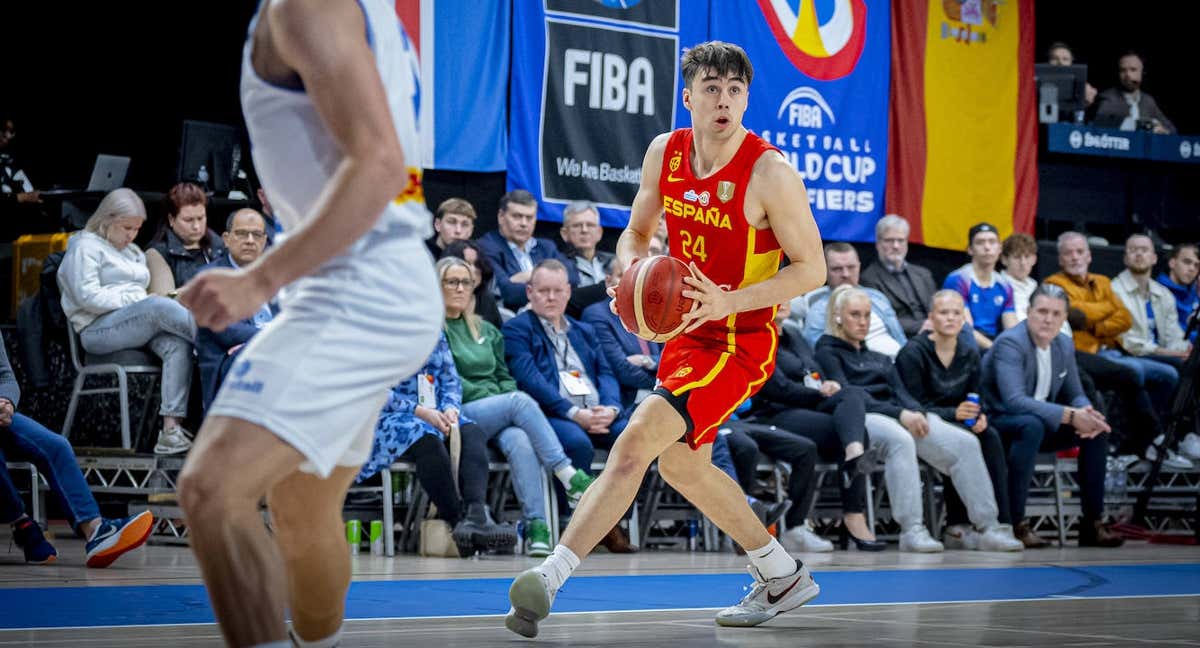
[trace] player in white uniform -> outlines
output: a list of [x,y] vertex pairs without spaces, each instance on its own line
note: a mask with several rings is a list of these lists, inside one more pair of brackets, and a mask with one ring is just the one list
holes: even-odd
[[[250,315],[279,291],[282,313],[246,347],[217,396],[180,477],[179,495],[189,523],[191,541],[226,641],[233,646],[289,646],[283,608],[291,610],[293,639],[300,645],[335,645],[341,633],[350,566],[342,528],[341,509],[347,489],[370,452],[377,417],[390,388],[420,368],[435,344],[443,313],[431,260],[423,244],[430,219],[421,192],[415,104],[419,91],[413,48],[388,0],[266,0],[252,23],[243,56],[241,94],[255,165],[286,232],[276,247],[247,268],[204,272],[182,290],[180,297],[200,325],[219,330]],[[267,535],[257,505],[266,496],[275,533]]]

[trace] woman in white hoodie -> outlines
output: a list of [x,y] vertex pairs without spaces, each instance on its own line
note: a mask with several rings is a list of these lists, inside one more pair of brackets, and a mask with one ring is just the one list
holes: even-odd
[[57,276],[62,306],[85,351],[99,356],[121,350],[147,347],[162,360],[161,405],[163,424],[154,450],[156,454],[175,454],[187,451],[191,446],[190,434],[180,425],[186,414],[191,377],[196,326],[190,312],[171,298],[148,295],[150,274],[143,251],[133,242],[146,217],[145,205],[134,191],[121,187],[107,194],[81,232],[71,239]]

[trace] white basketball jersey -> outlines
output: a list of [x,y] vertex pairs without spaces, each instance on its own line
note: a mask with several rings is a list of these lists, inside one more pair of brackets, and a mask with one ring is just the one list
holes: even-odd
[[[311,216],[313,206],[343,157],[305,91],[273,85],[259,77],[250,62],[256,18],[251,24],[243,55],[240,92],[245,121],[250,138],[255,168],[278,219],[286,232]],[[421,184],[420,143],[417,129],[420,92],[417,54],[391,3],[386,0],[358,0],[366,22],[366,38],[374,54],[375,64],[386,92],[393,120],[408,168],[408,185],[387,207],[372,232],[427,237],[431,234],[430,215],[425,205]]]

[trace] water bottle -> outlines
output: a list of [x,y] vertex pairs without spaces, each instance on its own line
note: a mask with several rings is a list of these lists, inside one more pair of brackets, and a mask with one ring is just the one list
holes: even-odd
[[[980,402],[980,397],[978,393],[971,392],[966,395],[966,401],[978,405]],[[977,418],[971,418],[964,421],[964,425],[969,428],[973,428],[976,423]]]
[[698,534],[698,522],[693,518],[688,520],[687,525],[688,543],[689,551],[693,552],[697,550]]
[[201,165],[197,173],[196,179],[197,179],[199,185],[200,185],[207,190],[209,179],[210,178],[209,173],[205,165]]

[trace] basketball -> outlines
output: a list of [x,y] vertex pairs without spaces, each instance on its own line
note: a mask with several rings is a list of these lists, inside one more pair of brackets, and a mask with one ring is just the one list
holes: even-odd
[[693,308],[694,300],[683,296],[683,291],[688,288],[683,279],[692,275],[687,265],[672,257],[660,255],[637,260],[625,272],[617,288],[617,311],[624,327],[639,337],[651,342],[664,342],[681,333],[684,327],[683,316]]

